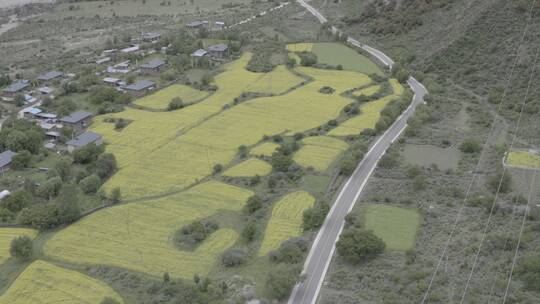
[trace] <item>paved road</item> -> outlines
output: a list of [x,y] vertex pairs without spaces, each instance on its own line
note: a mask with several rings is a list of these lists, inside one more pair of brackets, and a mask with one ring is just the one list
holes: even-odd
[[[411,77],[407,82],[414,93],[413,100],[411,104],[394,123],[376,142],[370,149],[341,190],[314,242],[304,265],[303,273],[305,277],[304,281],[296,285],[288,302],[290,304],[311,304],[315,303],[335,249],[335,244],[343,228],[345,216],[350,212],[376,166],[379,160],[384,154],[389,146],[397,139],[407,126],[407,121],[413,114],[417,106],[424,102],[423,98],[427,91],[415,78]],[[391,68],[394,63],[391,58],[378,50],[362,44],[350,37],[346,40],[352,45],[362,48],[378,59],[385,65]],[[303,0],[297,0],[300,4],[313,14],[322,24],[328,20]],[[337,33],[336,27],[331,30]]]

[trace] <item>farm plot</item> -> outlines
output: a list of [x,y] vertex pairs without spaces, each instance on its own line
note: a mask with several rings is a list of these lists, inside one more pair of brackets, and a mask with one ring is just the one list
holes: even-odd
[[312,43],[296,43],[294,44],[288,44],[286,47],[286,49],[290,52],[311,52],[313,48],[314,44]]
[[[225,103],[222,98],[231,100],[242,93],[251,80],[255,83],[259,78],[243,69],[244,65],[233,63],[225,73],[238,81],[223,79],[223,74],[216,76],[219,89],[216,93],[199,103],[178,111],[162,113],[149,113],[145,111],[114,113],[113,116],[128,118],[135,120],[120,132],[114,131],[110,124],[103,129],[104,122],[94,129],[105,135],[105,141],[109,143],[108,148],[118,157],[121,169],[106,183],[105,188],[119,187],[128,199],[172,192],[180,190],[211,174],[213,166],[217,164],[227,165],[234,157],[240,145],[250,146],[256,144],[265,135],[300,132],[314,128],[338,116],[341,110],[351,100],[336,94],[330,97],[318,92],[322,86],[331,86],[339,93],[361,85],[369,84],[371,80],[368,76],[354,72],[344,71],[320,70],[312,68],[298,68],[298,71],[313,77],[313,81],[284,95],[258,98],[246,101],[214,115],[210,115],[215,108],[221,109]],[[160,115],[164,115],[163,122],[159,120]],[[238,87],[232,91],[229,86]],[[138,115],[126,115],[134,112]],[[239,83],[246,86],[239,87]],[[145,145],[141,149],[141,142]]]
[[266,256],[270,251],[278,249],[281,243],[286,240],[293,237],[300,236],[302,233],[303,212],[314,205],[315,199],[308,193],[304,191],[298,191],[287,195],[277,202],[273,208],[271,217],[265,231],[262,243],[257,256]]
[[296,152],[293,158],[295,162],[305,167],[312,167],[316,170],[322,172],[326,171],[337,158],[340,155],[348,148],[348,144],[341,140],[324,136],[316,136],[314,137],[309,137],[302,140],[304,145],[300,150]]
[[527,151],[509,151],[506,161],[506,164],[511,166],[531,168],[540,168],[540,155],[538,154],[531,153]]
[[239,164],[234,166],[223,173],[223,175],[231,177],[249,177],[258,175],[261,176],[265,176],[269,174],[272,169],[271,165],[264,161],[255,158],[251,158],[242,162]]
[[285,66],[277,66],[272,72],[268,73],[261,73],[259,78],[253,83],[247,86],[246,90],[250,92],[257,92],[273,94],[279,94],[283,93],[290,88],[295,86],[305,80],[289,72]]
[[360,106],[360,115],[347,120],[336,128],[330,131],[327,135],[338,136],[344,136],[358,134],[365,129],[374,128],[376,124],[381,116],[380,113],[388,103],[398,99],[403,92],[403,88],[395,79],[391,79],[390,83],[393,89],[393,94],[384,97],[377,100],[365,103]]
[[271,156],[276,150],[279,146],[278,144],[271,142],[265,142],[255,147],[250,150],[250,155],[257,156]]
[[420,217],[417,211],[415,210],[377,204],[367,205],[365,217],[365,228],[372,231],[385,242],[388,250],[399,250],[403,251],[413,248],[417,230],[419,226]]
[[10,287],[0,298],[0,304],[26,304],[30,303],[35,304],[70,303],[77,304],[99,304],[106,297],[110,297],[123,304],[122,298],[111,288],[105,284],[97,280],[76,271],[64,269],[43,261],[39,260],[34,262],[27,267]]
[[352,94],[357,97],[363,95],[369,97],[377,93],[381,90],[381,86],[379,85],[374,85],[366,88],[361,89],[354,92]]
[[222,183],[213,181],[195,186],[180,193],[149,201],[121,205],[101,210],[79,221],[54,235],[46,244],[44,250],[46,254],[76,264],[104,264],[142,272],[160,277],[164,272],[168,272],[174,277],[192,278],[195,273],[206,275],[222,252],[234,244],[239,236],[234,230],[222,228],[215,232],[193,251],[181,251],[176,248],[172,240],[177,230],[195,220],[208,217],[222,210],[239,211],[252,194],[250,191]]
[[318,61],[320,63],[332,65],[342,65],[345,70],[351,70],[366,74],[374,74],[383,75],[381,69],[367,57],[360,54],[355,50],[346,46],[346,45],[339,43],[314,43],[311,51],[317,55]]
[[177,84],[175,84],[160,90],[153,94],[139,99],[134,102],[137,105],[147,107],[153,109],[163,110],[167,109],[169,104],[172,99],[177,97],[181,99],[185,103],[192,103],[206,98],[210,93],[198,90],[197,90],[188,86]]
[[32,229],[20,228],[0,228],[0,264],[6,261],[10,256],[9,249],[10,251],[10,245],[12,240],[17,237],[26,235],[33,238],[37,235],[37,231]]

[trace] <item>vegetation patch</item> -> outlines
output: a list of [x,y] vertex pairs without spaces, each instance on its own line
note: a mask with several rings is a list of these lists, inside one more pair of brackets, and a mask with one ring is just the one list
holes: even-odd
[[458,150],[454,148],[445,148],[429,145],[422,145],[406,144],[403,153],[406,162],[410,164],[428,168],[429,167],[435,166],[441,170],[456,169],[458,165],[460,154]]
[[287,195],[277,202],[273,208],[271,217],[265,231],[262,243],[258,253],[259,256],[265,256],[271,251],[279,248],[281,243],[293,237],[301,236],[302,231],[303,212],[314,205],[315,199],[308,193],[304,191],[299,191]]
[[272,142],[265,142],[251,149],[250,154],[250,155],[257,156],[265,156],[270,157],[276,150],[279,146],[280,145]]
[[405,251],[413,248],[417,230],[419,226],[420,216],[416,210],[407,209],[377,204],[367,205],[365,217],[365,230],[372,230],[376,236],[380,237],[386,244],[386,249],[393,250]]
[[0,228],[0,264],[4,263],[10,256],[10,250],[11,242],[16,238],[22,236],[27,236],[33,239],[37,235],[37,231],[32,229],[20,228]]
[[312,43],[297,43],[293,44],[288,44],[286,47],[286,49],[290,52],[295,52],[293,53],[300,52],[311,52],[313,48],[314,44]]
[[341,140],[324,136],[317,136],[313,137],[308,137],[302,140],[303,145],[301,149],[296,152],[293,158],[295,162],[305,167],[312,167],[316,170],[322,172],[326,171],[335,160],[348,148],[348,144]]
[[136,100],[133,102],[137,105],[146,107],[154,109],[163,110],[167,109],[169,105],[174,98],[179,98],[185,103],[189,104],[206,98],[209,94],[208,92],[197,90],[188,86],[179,84],[174,84],[170,86],[160,90],[155,93]]
[[371,74],[384,75],[378,66],[365,56],[362,55],[355,50],[341,43],[315,43],[310,51],[316,54],[318,59],[318,63],[335,66],[341,65],[346,70],[350,70],[366,74]]
[[258,175],[261,176],[265,176],[269,174],[272,169],[271,165],[264,161],[256,158],[252,158],[242,162],[239,164],[234,166],[223,173],[223,175],[233,177],[249,177]]
[[526,151],[510,151],[507,156],[506,163],[511,166],[523,167],[532,168],[540,168],[540,154],[531,153]]
[[354,95],[352,96],[358,97],[362,95],[369,97],[370,97],[376,94],[381,91],[381,86],[379,85],[373,85],[359,90],[358,90],[352,93]]
[[122,298],[111,288],[105,284],[95,279],[80,273],[76,271],[64,269],[44,261],[38,260],[29,265],[19,276],[6,292],[0,298],[0,303],[5,304],[25,304],[30,303],[41,304],[64,303],[96,304],[101,303],[107,297],[115,300],[119,303],[123,303]]
[[246,201],[252,194],[247,190],[217,182],[207,182],[180,193],[149,201],[121,205],[101,210],[58,232],[45,246],[46,254],[78,264],[85,263],[114,266],[159,276],[168,271],[172,277],[192,278],[195,273],[206,274],[218,259],[222,252],[234,244],[238,236],[233,229],[219,229],[211,234],[193,251],[180,251],[170,240],[175,231],[199,219],[207,218],[221,210],[240,211]]

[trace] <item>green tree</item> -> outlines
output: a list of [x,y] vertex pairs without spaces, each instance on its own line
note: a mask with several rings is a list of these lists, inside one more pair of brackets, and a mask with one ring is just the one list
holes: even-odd
[[249,221],[244,227],[242,230],[241,235],[242,239],[249,243],[255,240],[257,236],[258,232],[258,228],[257,224],[253,221]]
[[460,146],[460,150],[465,153],[477,153],[481,151],[482,149],[482,147],[479,142],[473,139],[466,139]]
[[68,157],[63,157],[58,160],[54,166],[54,169],[58,174],[62,181],[68,181],[70,177],[71,173],[72,163],[72,159]]
[[26,150],[21,150],[23,151],[19,151],[16,155],[14,155],[12,159],[11,168],[18,170],[26,168],[30,166],[32,160],[32,156],[30,152]]
[[487,184],[488,188],[494,193],[500,192],[501,193],[507,193],[511,191],[512,187],[512,178],[511,174],[507,171],[500,170],[497,173],[489,178]]
[[84,193],[88,194],[92,193],[96,193],[99,188],[101,185],[101,180],[97,175],[93,174],[91,175],[86,177],[82,179],[79,183],[79,185]]
[[181,98],[177,97],[174,97],[170,102],[167,109],[169,111],[178,110],[176,109],[181,109],[184,107],[184,103]]
[[110,197],[109,199],[112,204],[116,204],[121,202],[122,200],[122,196],[120,188],[116,187],[117,188],[113,188],[111,192]]
[[269,272],[265,286],[268,293],[271,297],[278,300],[282,300],[288,297],[290,294],[299,277],[300,270],[299,267],[285,264],[282,264],[275,267]]
[[19,189],[7,197],[0,201],[0,206],[14,213],[18,212],[24,208],[28,207],[32,202],[32,195],[28,192],[22,189]]
[[317,203],[312,207],[304,211],[303,216],[303,227],[304,231],[315,229],[321,227],[325,220],[326,216],[329,211],[330,207],[326,201],[317,201]]
[[58,194],[62,185],[62,181],[60,177],[52,177],[40,185],[36,190],[36,194],[41,197],[48,199],[50,199]]
[[14,238],[11,242],[10,248],[10,252],[11,256],[20,260],[24,260],[25,261],[30,259],[33,255],[33,242],[31,238],[27,236],[21,236]]
[[104,153],[100,155],[99,156],[96,162],[96,172],[99,177],[103,179],[110,177],[116,170],[117,168],[117,162],[115,156],[111,153]]
[[341,234],[336,245],[338,252],[343,258],[346,261],[355,264],[372,259],[384,251],[386,246],[383,240],[378,237],[371,231],[355,228],[347,229]]
[[293,164],[293,161],[290,155],[286,155],[282,153],[278,152],[274,152],[272,155],[271,160],[271,164],[274,170],[276,171],[283,172],[287,172],[289,167]]
[[245,206],[244,207],[244,211],[248,214],[252,214],[263,207],[262,199],[257,195],[252,195],[248,200]]

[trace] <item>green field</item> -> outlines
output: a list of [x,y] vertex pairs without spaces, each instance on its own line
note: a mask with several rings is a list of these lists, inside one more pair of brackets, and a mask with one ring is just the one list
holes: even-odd
[[271,217],[265,231],[262,243],[257,256],[266,256],[270,251],[278,249],[282,242],[290,238],[302,235],[302,230],[303,212],[314,205],[315,199],[308,193],[304,191],[299,191],[287,195],[274,205]]
[[540,155],[532,153],[525,151],[509,151],[506,161],[507,164],[512,166],[532,168],[540,168]]
[[271,142],[265,142],[255,147],[250,150],[250,154],[254,156],[271,156],[276,150],[279,146],[278,144]]
[[303,145],[301,149],[295,153],[293,160],[304,167],[311,167],[320,172],[326,171],[335,160],[348,148],[348,144],[341,140],[329,137],[321,136],[317,136],[313,137],[308,137],[302,140]]
[[361,95],[368,96],[368,97],[373,95],[377,93],[381,90],[381,86],[379,85],[375,85],[365,88],[361,89],[354,92],[353,93],[354,96],[359,96]]
[[402,152],[406,162],[410,164],[428,168],[435,164],[440,170],[456,169],[459,163],[460,153],[456,148],[445,148],[429,145],[421,145],[407,144]]
[[105,209],[95,213],[58,232],[45,244],[45,254],[77,264],[89,263],[110,265],[142,272],[161,277],[165,271],[175,277],[192,278],[195,273],[206,274],[217,262],[218,256],[237,241],[238,234],[233,230],[224,228],[215,232],[193,251],[179,251],[172,242],[172,237],[177,230],[195,220],[211,216],[223,210],[240,211],[248,197],[252,195],[251,191],[212,181],[191,188],[181,193],[149,201],[121,205]]
[[355,50],[340,43],[315,43],[311,51],[317,55],[318,61],[320,63],[332,65],[342,65],[345,70],[350,70],[366,74],[371,74],[384,75],[381,69],[367,57],[360,54]]
[[6,292],[0,298],[0,304],[55,304],[59,303],[72,304],[99,304],[105,297],[109,297],[123,303],[122,298],[112,289],[104,283],[75,271],[64,269],[51,264],[44,261],[38,260],[29,265],[19,276]]
[[413,248],[418,227],[419,229],[420,219],[419,213],[415,210],[376,204],[370,204],[365,209],[365,227],[367,230],[371,230],[379,237],[383,239],[386,244],[386,249],[391,250],[404,251]]
[[223,175],[233,177],[249,177],[257,175],[261,176],[265,176],[269,174],[272,169],[271,165],[264,161],[258,159],[252,158],[242,162],[239,164],[234,166],[223,173]]
[[173,98],[177,97],[181,98],[184,103],[192,103],[201,100],[205,98],[209,95],[208,92],[200,91],[192,88],[188,86],[177,84],[175,84],[160,90],[153,94],[139,99],[134,102],[137,106],[138,105],[154,109],[162,110],[166,109]]
[[10,245],[12,240],[17,237],[26,235],[33,238],[37,235],[37,231],[32,229],[18,228],[0,228],[0,265],[6,261],[10,256],[9,249],[10,251]]

